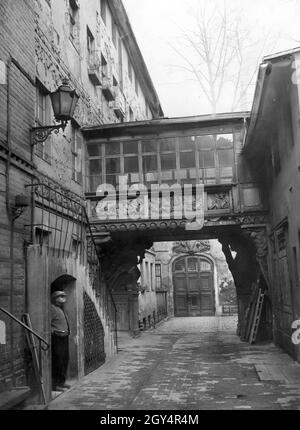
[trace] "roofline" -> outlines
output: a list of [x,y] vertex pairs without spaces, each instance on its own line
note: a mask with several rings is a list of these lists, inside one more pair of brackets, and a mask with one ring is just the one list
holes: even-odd
[[266,79],[272,71],[272,67],[271,63],[264,63],[260,64],[258,74],[255,91],[252,106],[250,117],[250,120],[247,133],[244,148],[244,152],[249,144],[250,137],[256,125],[258,119],[259,113],[261,109],[263,96],[265,89],[266,83]]
[[282,57],[283,57],[291,55],[298,53],[300,53],[300,47],[296,47],[296,48],[291,49],[268,55],[263,57],[263,61],[268,61]]
[[250,112],[244,110],[243,112],[227,113],[182,117],[166,118],[129,122],[105,124],[100,124],[96,126],[92,126],[82,127],[81,130],[85,135],[98,133],[100,134],[104,134],[110,130],[115,134],[129,131],[131,132],[140,127],[143,127],[146,133],[148,128],[150,131],[155,127],[175,127],[180,125],[185,126],[194,125],[194,126],[207,124],[212,125],[228,122],[246,122],[250,117]]
[[122,0],[109,0],[108,5],[112,14],[123,34],[120,35],[125,46],[128,54],[131,60],[132,66],[138,77],[139,83],[143,89],[145,98],[149,105],[152,114],[156,117],[160,117],[164,116],[160,101],[155,88],[142,54],[138,45],[135,35],[133,31],[125,8],[123,4]]

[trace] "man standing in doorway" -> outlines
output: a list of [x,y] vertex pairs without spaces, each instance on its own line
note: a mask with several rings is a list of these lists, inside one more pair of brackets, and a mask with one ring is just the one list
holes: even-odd
[[63,390],[71,387],[65,383],[67,370],[69,359],[69,340],[70,330],[67,316],[64,310],[64,305],[66,302],[66,293],[63,291],[54,291],[51,296],[51,330],[52,352],[52,387],[54,391],[65,391]]

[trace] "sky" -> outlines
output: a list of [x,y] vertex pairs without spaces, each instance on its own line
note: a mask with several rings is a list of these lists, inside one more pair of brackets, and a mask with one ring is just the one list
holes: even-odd
[[[200,10],[204,10],[208,17],[212,17],[213,21],[210,25],[213,39],[217,30],[216,25],[218,15],[224,4],[233,16],[238,16],[240,28],[243,34],[247,34],[247,42],[244,49],[245,55],[243,70],[243,81],[251,84],[243,98],[243,102],[238,110],[249,110],[251,107],[258,67],[264,55],[270,54],[300,46],[300,0],[171,0],[123,0],[124,5],[141,51],[160,100],[165,117],[174,117],[196,115],[211,113],[211,106],[206,95],[202,91],[199,84],[186,69],[187,65],[182,54],[197,65],[197,56],[191,50],[184,41],[183,32],[189,32],[195,30],[196,20]],[[230,102],[234,88],[234,84],[227,83],[225,87],[216,112],[228,112],[232,110]],[[237,68],[233,64],[227,68],[229,82],[231,76],[234,83]]]

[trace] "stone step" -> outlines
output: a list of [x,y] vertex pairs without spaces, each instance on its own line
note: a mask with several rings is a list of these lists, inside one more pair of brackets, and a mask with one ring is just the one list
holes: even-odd
[[26,387],[15,388],[11,390],[0,393],[0,410],[8,410],[16,406],[26,400],[29,396],[31,392],[31,391],[29,387],[25,386]]

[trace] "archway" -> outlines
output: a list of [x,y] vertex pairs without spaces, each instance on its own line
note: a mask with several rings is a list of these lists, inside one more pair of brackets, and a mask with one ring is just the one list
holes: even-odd
[[214,279],[214,269],[213,264],[207,257],[200,255],[194,255],[192,256],[182,256],[177,258],[173,263],[172,271],[173,275],[174,293],[174,315],[178,317],[193,316],[214,316],[216,311],[215,302]]

